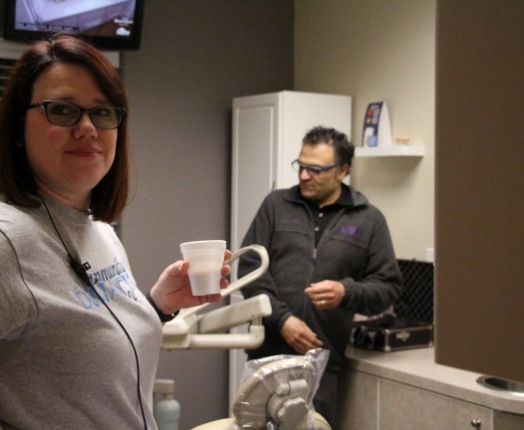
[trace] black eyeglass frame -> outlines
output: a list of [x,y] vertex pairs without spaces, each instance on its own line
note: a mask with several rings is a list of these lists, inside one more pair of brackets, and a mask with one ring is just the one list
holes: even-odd
[[291,164],[294,170],[298,172],[300,172],[304,170],[304,169],[310,174],[316,176],[323,172],[327,171],[334,168],[338,166],[338,164],[336,163],[326,166],[321,166],[309,165],[301,163],[298,159],[295,159]]
[[[111,130],[119,127],[123,119],[126,112],[124,108],[112,105],[101,105],[88,108],[84,108],[72,102],[61,100],[43,100],[42,102],[31,104],[27,108],[27,110],[39,107],[43,107],[48,122],[54,125],[62,127],[72,127],[79,123],[84,112],[87,112],[91,122],[96,128],[104,130]],[[76,108],[79,112],[75,121],[68,124],[58,124],[50,119],[48,111],[48,106],[53,103],[64,104]],[[96,111],[103,108],[110,109],[114,109],[118,123],[114,126],[108,127],[102,127],[96,123],[99,121],[91,115]]]

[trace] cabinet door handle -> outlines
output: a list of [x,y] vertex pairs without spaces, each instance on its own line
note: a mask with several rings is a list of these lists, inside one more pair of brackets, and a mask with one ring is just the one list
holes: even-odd
[[471,422],[471,426],[477,429],[480,429],[481,427],[481,421],[478,419],[473,419]]

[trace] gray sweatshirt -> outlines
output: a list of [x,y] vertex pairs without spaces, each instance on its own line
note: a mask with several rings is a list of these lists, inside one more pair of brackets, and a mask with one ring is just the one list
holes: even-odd
[[[66,252],[43,206],[37,209],[25,209],[0,202],[0,427],[7,429],[137,429],[144,428],[137,392],[137,366],[130,340],[101,301],[71,269]],[[145,415],[150,429],[156,429],[152,412],[152,394],[161,342],[161,326],[158,316],[137,287],[122,245],[110,225],[92,220],[89,215],[46,198],[47,205],[59,232],[73,257],[92,266],[87,271],[99,294],[128,332],[137,351],[140,370],[140,387]]]

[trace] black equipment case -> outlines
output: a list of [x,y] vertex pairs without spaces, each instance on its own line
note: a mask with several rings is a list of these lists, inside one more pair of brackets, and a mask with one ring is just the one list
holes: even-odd
[[399,350],[433,346],[433,263],[423,262],[412,260],[397,260],[403,277],[403,292],[393,307],[394,314],[387,314],[366,320],[355,322],[351,330],[350,344],[362,348],[387,352]]

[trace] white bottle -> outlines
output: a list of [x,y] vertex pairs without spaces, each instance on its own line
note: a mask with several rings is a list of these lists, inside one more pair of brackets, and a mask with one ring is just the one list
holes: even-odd
[[158,430],[179,430],[180,408],[179,402],[174,399],[175,380],[166,379],[157,379],[155,382],[155,392],[162,396],[160,400],[156,403],[154,410],[154,415]]

